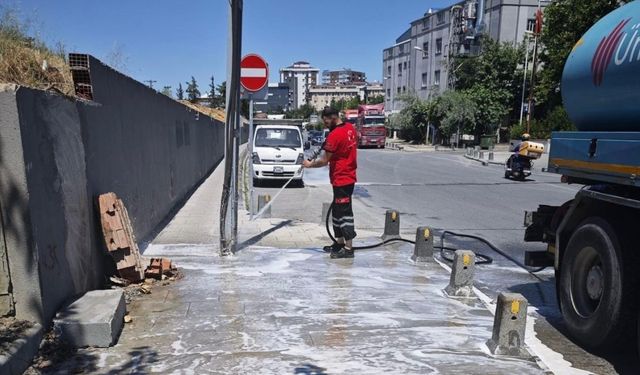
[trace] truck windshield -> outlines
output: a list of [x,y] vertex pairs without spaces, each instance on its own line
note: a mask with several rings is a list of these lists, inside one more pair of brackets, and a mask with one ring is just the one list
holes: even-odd
[[298,148],[302,147],[299,131],[292,129],[279,129],[261,128],[257,130],[255,140],[255,147],[289,147]]
[[365,117],[364,121],[364,125],[367,126],[384,126],[384,117]]

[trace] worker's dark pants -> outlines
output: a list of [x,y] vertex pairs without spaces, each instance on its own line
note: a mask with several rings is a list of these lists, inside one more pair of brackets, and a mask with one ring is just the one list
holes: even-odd
[[340,238],[342,237],[346,240],[350,240],[356,237],[352,204],[352,196],[354,188],[353,184],[350,185],[337,187],[333,186],[333,205],[332,212],[334,233],[336,238]]

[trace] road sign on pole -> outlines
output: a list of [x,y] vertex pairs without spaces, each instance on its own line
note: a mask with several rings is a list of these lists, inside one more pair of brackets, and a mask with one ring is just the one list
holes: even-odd
[[268,65],[262,57],[256,54],[248,54],[241,59],[241,84],[247,91],[254,92],[259,91],[267,85],[269,72],[268,69]]
[[[241,66],[240,82],[244,89],[249,92],[249,97],[250,101],[249,106],[250,113],[249,116],[249,135],[248,139],[249,147],[249,156],[252,158],[253,152],[254,125],[253,122],[254,98],[254,94],[267,86],[269,72],[267,63],[262,57],[256,54],[247,54],[241,61],[240,68]],[[250,177],[249,181],[250,185],[250,205],[249,209],[250,213],[250,220],[253,220],[254,208],[254,175],[252,159],[250,159]]]

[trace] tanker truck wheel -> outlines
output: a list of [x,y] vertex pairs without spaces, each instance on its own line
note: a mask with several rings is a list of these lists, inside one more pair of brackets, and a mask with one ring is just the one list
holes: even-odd
[[616,342],[630,328],[637,317],[633,310],[632,280],[631,273],[624,266],[622,250],[618,235],[607,221],[598,217],[591,217],[582,222],[572,235],[565,251],[561,268],[558,289],[560,306],[568,331],[579,343],[588,348],[604,348]]

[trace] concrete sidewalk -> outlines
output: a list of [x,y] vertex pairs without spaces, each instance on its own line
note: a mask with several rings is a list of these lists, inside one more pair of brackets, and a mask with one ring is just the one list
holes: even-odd
[[[449,280],[449,273],[437,263],[415,264],[410,259],[411,245],[394,245],[358,252],[354,260],[331,260],[317,246],[324,232],[319,224],[295,223],[281,219],[262,219],[248,223],[246,210],[240,213],[241,250],[233,256],[219,257],[216,224],[220,171],[215,171],[145,252],[145,256],[169,256],[184,272],[184,280],[158,288],[127,306],[134,321],[126,325],[117,345],[107,349],[86,348],[57,368],[57,374],[79,369],[92,373],[196,373],[234,374],[257,373],[328,374],[343,373],[372,374],[384,373],[407,374],[443,373],[450,374],[544,374],[533,358],[518,359],[492,356],[484,343],[491,337],[493,316],[479,299],[463,300],[445,297],[442,292]],[[376,240],[377,234],[360,232],[364,242]]]

